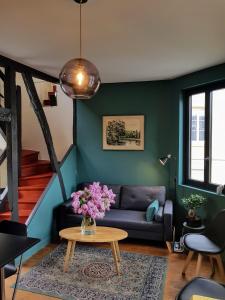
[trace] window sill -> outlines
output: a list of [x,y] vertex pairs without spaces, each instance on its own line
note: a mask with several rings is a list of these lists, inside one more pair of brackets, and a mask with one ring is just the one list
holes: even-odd
[[224,198],[225,196],[224,194],[220,195],[219,195],[216,193],[212,191],[200,188],[195,187],[190,185],[180,184],[178,184],[178,187],[185,188],[197,191],[202,192],[218,197]]

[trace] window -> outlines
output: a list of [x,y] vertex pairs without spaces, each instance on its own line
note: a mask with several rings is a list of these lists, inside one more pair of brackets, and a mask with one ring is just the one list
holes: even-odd
[[216,190],[216,186],[220,184],[225,184],[225,144],[224,140],[225,128],[225,82],[219,82],[221,83],[212,84],[202,87],[185,91],[184,96],[185,105],[184,106],[184,127],[185,131],[184,138],[184,183],[199,187],[205,188],[211,190]]
[[199,141],[204,141],[205,129],[205,116],[199,116]]
[[193,115],[195,116],[192,116],[192,127],[191,131],[192,129],[191,135],[191,139],[192,141],[196,141],[197,139],[197,115]]
[[202,114],[201,116],[193,115],[192,118],[191,131],[192,129],[191,136],[192,141],[204,141],[204,134],[205,130],[204,126],[205,120],[205,118]]

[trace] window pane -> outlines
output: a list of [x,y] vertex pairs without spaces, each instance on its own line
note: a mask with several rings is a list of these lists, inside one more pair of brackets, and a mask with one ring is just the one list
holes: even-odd
[[221,90],[216,90],[212,92],[211,96],[212,102],[212,131],[211,152],[211,183],[218,184],[225,184],[225,144],[224,140],[225,124],[225,89],[219,89]]
[[191,139],[192,141],[196,141],[197,139],[197,115],[193,115],[192,117],[191,126]]
[[191,106],[191,129],[190,136],[191,134],[190,141],[190,171],[189,178],[195,180],[204,181],[204,147],[205,139],[204,135],[205,127],[205,93],[201,93],[190,96]]
[[199,116],[199,141],[204,141],[205,137],[204,138],[205,132],[205,117],[203,116]]

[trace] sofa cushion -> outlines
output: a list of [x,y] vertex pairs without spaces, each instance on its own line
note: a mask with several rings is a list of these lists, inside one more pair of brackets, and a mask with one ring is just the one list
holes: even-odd
[[[111,208],[116,209],[114,208],[119,208],[120,206],[120,197],[121,185],[113,184],[106,184],[102,183],[99,185],[103,186],[101,185],[108,185],[106,186],[110,189],[112,189],[113,193],[116,195],[115,200],[115,204],[113,204],[112,203]],[[91,184],[93,183],[91,182],[84,182],[86,183],[82,183],[77,186],[77,190],[82,190],[86,187],[87,187]]]
[[155,215],[154,220],[157,222],[163,222],[163,213],[164,207],[162,206],[160,206],[159,209]]
[[111,209],[121,208],[120,207],[120,199],[121,185],[113,184],[106,184],[109,189],[112,189],[113,193],[116,195],[115,200],[115,204],[113,204],[111,205]]
[[[105,218],[96,220],[96,224],[99,226],[106,226],[120,228],[126,230],[142,230],[150,232],[163,232],[163,224],[161,223],[151,222],[147,222],[145,218],[145,212],[139,211],[127,210],[111,209],[110,211],[106,212]],[[73,219],[74,223],[80,225],[82,221],[82,217],[81,215],[73,214],[68,214],[67,217],[69,219],[71,224]]]
[[149,222],[153,221],[154,218],[159,209],[159,202],[158,200],[154,200],[148,207],[146,211],[146,221]]
[[130,210],[146,211],[147,207],[152,203],[154,199],[158,200],[160,204],[160,206],[163,206],[165,202],[165,195],[166,191],[164,186],[150,186],[130,185],[126,185],[121,187],[121,209]]

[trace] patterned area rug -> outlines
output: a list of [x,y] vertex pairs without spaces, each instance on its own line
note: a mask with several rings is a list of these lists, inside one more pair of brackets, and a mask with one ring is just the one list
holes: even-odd
[[146,300],[144,299],[158,300],[163,298],[163,292],[164,282],[167,266],[167,259],[163,257],[152,256],[126,252],[121,252],[121,276],[117,276],[113,259],[112,254],[110,249],[101,249],[89,246],[77,246],[75,250],[75,254],[67,273],[63,273],[63,262],[66,249],[66,244],[61,244],[52,252],[41,261],[38,265],[34,267],[27,273],[21,277],[18,287],[20,289],[68,300],[70,299],[83,300]]

